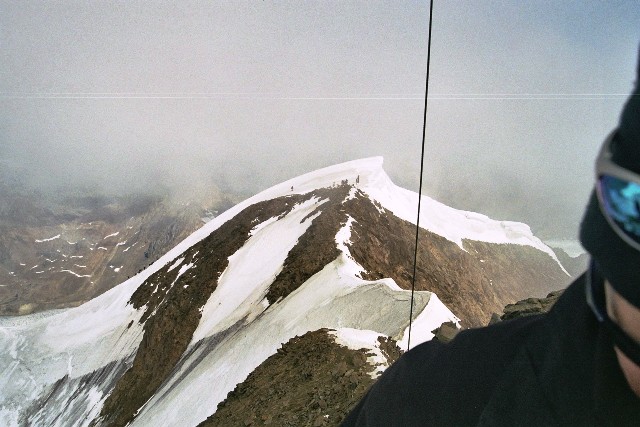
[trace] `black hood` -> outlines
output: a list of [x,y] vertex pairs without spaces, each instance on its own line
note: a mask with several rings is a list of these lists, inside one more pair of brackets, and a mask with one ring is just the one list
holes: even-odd
[[[580,231],[580,239],[584,248],[590,253],[603,275],[621,295],[635,306],[640,308],[640,251],[634,249],[626,243],[616,234],[602,214],[594,191],[591,196],[582,221]],[[640,175],[640,54],[636,75],[635,89],[627,101],[621,115],[619,125],[613,138],[611,148],[613,161],[617,164]]]

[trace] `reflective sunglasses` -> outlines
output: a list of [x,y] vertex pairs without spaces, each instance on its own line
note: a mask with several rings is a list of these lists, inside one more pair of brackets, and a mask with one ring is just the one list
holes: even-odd
[[636,250],[640,250],[640,175],[630,171],[612,162],[611,143],[617,131],[613,131],[606,139],[596,160],[596,166],[597,194],[601,210],[614,231],[628,244]]
[[604,279],[597,268],[595,262],[591,261],[586,277],[586,295],[587,303],[598,320],[602,325],[616,347],[620,350],[635,364],[640,366],[640,344],[631,337],[610,318],[606,309],[606,302],[604,286]]

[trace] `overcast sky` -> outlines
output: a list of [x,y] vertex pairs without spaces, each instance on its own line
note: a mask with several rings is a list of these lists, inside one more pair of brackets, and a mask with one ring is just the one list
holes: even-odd
[[[0,167],[15,170],[40,189],[82,185],[115,192],[154,191],[161,186],[184,192],[212,183],[248,195],[299,174],[342,161],[378,155],[385,156],[385,169],[397,184],[417,191],[424,101],[428,24],[428,1],[119,1],[0,1]],[[454,207],[482,212],[494,218],[525,221],[542,237],[574,237],[592,182],[592,162],[601,141],[617,123],[619,112],[633,84],[640,34],[640,10],[636,0],[616,1],[435,0],[426,145],[424,193]]]

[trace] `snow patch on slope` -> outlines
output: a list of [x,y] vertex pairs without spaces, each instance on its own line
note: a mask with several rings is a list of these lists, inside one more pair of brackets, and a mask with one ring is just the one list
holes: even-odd
[[347,222],[338,232],[335,237],[336,244],[338,249],[345,254],[350,256],[350,252],[347,244],[351,243],[350,238],[351,240],[351,232],[352,226],[355,221],[351,216],[348,216]]
[[36,238],[35,243],[40,243],[52,241],[60,238],[62,236],[59,234],[50,238],[41,239],[41,240],[37,239]]
[[[142,314],[127,304],[129,297],[142,282],[142,278],[132,279],[78,308],[45,312],[23,317],[0,317],[0,348],[11,349],[0,353],[0,388],[2,392],[0,396],[0,425],[15,425],[14,420],[24,416],[25,410],[44,392],[59,380],[64,379],[64,384],[104,367],[110,363],[125,359],[135,352],[142,337],[142,328],[137,322]],[[72,400],[80,402],[77,390],[60,388],[58,393],[68,392],[64,399],[47,404],[60,406],[55,414],[64,414],[68,402]],[[69,421],[59,418],[60,423],[64,424]],[[56,416],[49,412],[48,417]]]
[[272,218],[256,226],[251,232],[251,237],[236,253],[229,257],[229,265],[221,275],[216,289],[202,309],[201,321],[193,335],[191,344],[226,329],[251,313],[261,313],[266,307],[265,297],[269,286],[281,271],[287,255],[319,214],[306,218],[310,214],[321,204],[318,199],[314,198],[294,207],[292,211],[283,218]]
[[[75,276],[79,278],[87,277],[91,277],[91,275],[81,275],[70,270],[64,269],[63,269],[59,271],[62,272],[66,272]],[[80,267],[82,266],[77,266]]]
[[[433,339],[434,335],[432,331],[436,329],[446,322],[452,322],[459,326],[460,319],[451,312],[441,301],[435,293],[431,293],[431,297],[427,305],[413,322],[411,328],[411,337],[410,348],[413,348],[419,344]],[[406,351],[409,338],[409,328],[407,327],[403,333],[401,338],[398,342],[398,346],[402,349]]]
[[371,377],[375,379],[389,366],[387,359],[382,352],[380,348],[380,342],[377,340],[384,335],[374,331],[349,328],[341,328],[334,331],[330,331],[329,334],[334,336],[337,344],[341,345],[353,350],[366,350],[370,354],[367,360],[375,369],[371,372]]

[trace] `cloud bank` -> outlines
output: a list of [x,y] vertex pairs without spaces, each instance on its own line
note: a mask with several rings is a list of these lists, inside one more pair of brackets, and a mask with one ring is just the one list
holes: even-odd
[[[20,3],[1,1],[0,8],[0,157],[5,168],[16,168],[30,184],[40,189],[81,186],[117,193],[166,191],[187,192],[212,183],[247,195],[309,170],[360,157],[384,155],[386,170],[399,185],[418,190],[427,45],[428,5],[424,2],[306,2],[302,8],[298,2],[167,2],[147,7],[140,3],[80,2],[74,5],[43,2]],[[435,3],[427,125],[424,192],[454,207],[482,212],[498,219],[525,221],[542,235],[573,237],[592,182],[592,161],[602,138],[615,126],[621,106],[632,86],[638,44],[640,15],[635,2],[529,2],[473,1]]]

